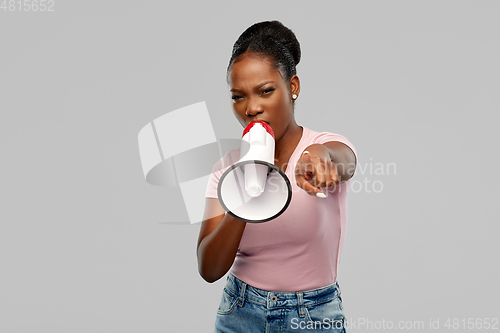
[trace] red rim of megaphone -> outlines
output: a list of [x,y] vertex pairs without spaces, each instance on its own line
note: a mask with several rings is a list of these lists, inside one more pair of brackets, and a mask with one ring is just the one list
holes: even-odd
[[274,132],[270,125],[262,121],[253,121],[245,128],[243,132],[242,137],[247,133],[248,133],[253,126],[257,123],[261,124],[271,136],[272,136],[274,140],[275,138]]

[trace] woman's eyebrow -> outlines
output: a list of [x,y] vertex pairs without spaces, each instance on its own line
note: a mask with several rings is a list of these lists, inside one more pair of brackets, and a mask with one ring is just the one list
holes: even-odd
[[[257,90],[269,83],[274,83],[274,81],[267,81],[265,82],[264,82],[258,85],[253,89],[256,90]],[[241,90],[235,88],[233,88],[229,90],[231,91],[229,92],[241,92]]]
[[265,85],[269,83],[274,83],[274,81],[268,81],[264,82],[255,87],[255,90],[257,90],[264,86]]

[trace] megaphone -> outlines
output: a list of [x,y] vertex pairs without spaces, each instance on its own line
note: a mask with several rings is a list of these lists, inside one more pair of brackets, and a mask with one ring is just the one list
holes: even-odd
[[275,140],[273,130],[267,123],[260,121],[254,121],[247,126],[243,133],[239,161],[227,169],[220,178],[217,191],[219,201],[227,213],[245,222],[258,223],[267,222],[281,215],[290,204],[292,193],[290,181],[283,171],[274,165]]

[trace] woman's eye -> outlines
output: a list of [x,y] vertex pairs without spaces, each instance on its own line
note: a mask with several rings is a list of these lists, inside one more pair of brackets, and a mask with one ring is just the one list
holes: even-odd
[[231,97],[234,102],[238,101],[237,100],[242,98],[243,97],[238,95],[234,95]]
[[262,94],[267,94],[275,90],[274,88],[268,88],[264,90],[263,89]]

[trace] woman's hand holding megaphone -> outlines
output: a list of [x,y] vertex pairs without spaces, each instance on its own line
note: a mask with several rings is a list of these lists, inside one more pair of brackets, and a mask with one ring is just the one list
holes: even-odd
[[313,144],[305,149],[296,165],[295,172],[295,176],[297,185],[311,195],[317,196],[324,199],[326,195],[321,188],[332,189],[339,184],[339,178],[335,164],[331,161],[329,149],[323,145],[319,144]]

